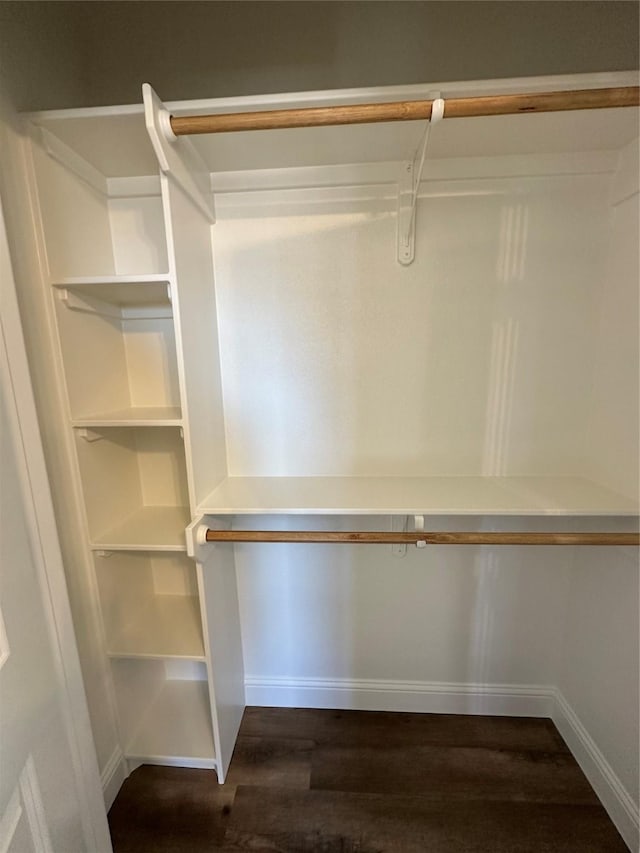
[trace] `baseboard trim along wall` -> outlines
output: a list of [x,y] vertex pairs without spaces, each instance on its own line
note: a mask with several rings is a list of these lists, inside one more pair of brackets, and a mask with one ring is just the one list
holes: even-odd
[[268,678],[247,676],[245,680],[246,704],[255,706],[327,708],[405,712],[551,717],[626,843],[632,851],[638,850],[639,832],[638,807],[561,692],[553,685],[518,685],[429,682],[405,682],[389,680],[285,678]]
[[100,774],[103,793],[106,809],[108,811],[113,803],[123,783],[128,775],[127,763],[120,748],[118,746],[113,752]]
[[560,690],[556,689],[553,707],[552,719],[587,778],[631,851],[638,851],[640,842],[640,831],[639,808],[606,759]]
[[426,682],[407,682],[391,680],[290,678],[262,678],[247,676],[245,680],[246,699],[247,705],[268,706],[329,708],[407,712],[503,715],[515,716],[551,716],[555,693],[554,686]]

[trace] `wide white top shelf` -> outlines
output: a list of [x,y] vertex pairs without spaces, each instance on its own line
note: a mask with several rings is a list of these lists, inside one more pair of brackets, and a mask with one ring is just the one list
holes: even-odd
[[402,515],[421,514],[436,515],[609,516],[633,516],[638,514],[638,505],[630,499],[586,479],[570,477],[433,477],[429,478],[361,477],[231,477],[224,480],[199,507],[201,513],[232,515],[239,514],[309,514]]
[[[201,135],[190,139],[210,171],[220,172],[399,161],[412,157],[424,129],[424,122],[391,122],[379,124],[340,126]],[[628,108],[456,119],[442,122],[430,141],[428,159],[615,150],[637,137],[638,109]],[[465,82],[435,82],[417,85],[305,92],[165,103],[174,116],[381,102],[430,98],[437,91],[445,98],[637,85],[637,75],[632,72],[605,73]],[[157,174],[157,164],[145,127],[142,103],[131,105],[43,112],[30,115],[36,124],[45,128],[101,172],[106,177],[125,177]]]

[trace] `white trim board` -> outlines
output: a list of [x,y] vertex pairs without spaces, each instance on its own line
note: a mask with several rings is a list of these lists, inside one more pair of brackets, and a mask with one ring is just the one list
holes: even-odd
[[366,679],[269,678],[249,676],[245,677],[246,705],[273,707],[302,707],[403,712],[549,717],[552,712],[556,688],[550,685],[516,685],[404,681]]
[[552,719],[630,850],[638,851],[639,837],[638,807],[559,689],[551,685],[486,684],[356,679],[342,679],[260,677],[248,675],[245,679],[246,702],[249,706],[318,708],[403,712],[511,716],[548,717]]
[[128,766],[121,749],[118,745],[114,750],[108,761],[102,769],[100,776],[106,810],[109,811],[122,785],[128,776]]

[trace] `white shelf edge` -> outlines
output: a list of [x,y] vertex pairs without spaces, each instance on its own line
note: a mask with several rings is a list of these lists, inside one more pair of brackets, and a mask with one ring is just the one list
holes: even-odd
[[[174,114],[187,115],[206,110],[212,112],[250,111],[256,109],[275,109],[291,107],[322,106],[427,98],[434,89],[444,92],[450,97],[553,91],[560,89],[574,89],[637,85],[637,71],[613,71],[489,79],[469,81],[434,81],[415,84],[305,91],[173,101],[166,101],[165,106]],[[125,115],[143,115],[143,103],[119,105],[59,109],[28,112],[24,117],[36,124],[43,121],[105,117]]]
[[109,285],[160,283],[169,283],[171,279],[168,273],[153,273],[149,274],[130,274],[132,275],[118,274],[63,277],[55,277],[50,280],[50,286],[58,288],[86,285],[100,284]]
[[125,551],[140,552],[148,551],[159,552],[186,553],[186,546],[163,545],[141,544],[124,544],[116,542],[110,542],[100,543],[92,542],[89,549],[94,552],[107,551]]
[[198,595],[170,595],[153,593],[131,599],[128,595],[120,607],[119,619],[122,625],[105,622],[107,657],[117,659],[176,660],[206,662]]
[[[111,413],[105,412],[70,419],[72,428],[94,427],[115,428],[138,427],[183,427],[183,419],[179,407],[156,407],[159,409],[176,408],[180,413],[173,417],[147,417],[135,415],[136,407],[130,407],[131,415],[127,415],[127,409],[115,410]],[[147,410],[154,407],[146,407]]]
[[106,654],[108,658],[116,660],[169,660],[192,661],[206,663],[206,658],[204,654],[200,655],[177,654],[163,653],[120,652],[107,650]]
[[125,759],[142,763],[155,765],[181,767],[192,769],[206,769],[217,770],[217,762],[215,758],[201,757],[203,758],[186,757],[170,754],[148,754],[125,750],[123,754]]
[[[534,517],[638,517],[640,510],[630,499],[584,478],[564,477],[506,477],[462,477],[406,478],[364,477],[360,478],[288,477],[258,478],[230,477],[221,483],[197,509],[199,514],[222,515],[271,515],[276,514],[369,516],[386,515],[469,516]],[[504,501],[488,498],[472,506],[450,503],[434,504],[432,493],[421,497],[408,499],[406,503],[396,501],[374,505],[364,503],[364,489],[373,486],[380,488],[394,484],[397,489],[400,479],[415,487],[421,479],[426,486],[459,485],[466,480],[472,485],[501,490]],[[565,505],[540,505],[540,494],[531,494],[527,503],[527,486],[550,487],[557,486],[560,480],[562,485],[602,492],[601,504],[596,500],[581,506],[567,501]],[[351,484],[363,479],[363,501],[357,503],[353,498],[349,501],[337,499],[333,504],[326,500],[326,487],[330,480],[335,480],[336,491],[340,491],[341,482]],[[268,497],[269,486],[281,490],[284,483],[285,490],[289,486],[310,489],[310,500],[303,504],[285,500],[286,493],[277,500]],[[216,502],[216,492],[223,498],[225,489],[246,485],[253,480],[262,497],[248,495],[246,502],[220,500]],[[324,500],[313,498],[314,480],[322,483],[318,493]],[[619,498],[619,504],[611,503]]]
[[[162,525],[162,530],[166,529],[167,517],[170,522],[175,525],[173,532],[176,539],[184,536],[184,532],[191,519],[188,506],[141,506],[117,525],[98,536],[90,536],[90,547],[92,551],[108,550],[139,551],[171,551],[186,552],[186,542],[149,541],[141,537],[138,541],[128,533],[131,526],[135,529],[139,524],[152,522],[152,526]],[[153,519],[153,514],[160,517]]]

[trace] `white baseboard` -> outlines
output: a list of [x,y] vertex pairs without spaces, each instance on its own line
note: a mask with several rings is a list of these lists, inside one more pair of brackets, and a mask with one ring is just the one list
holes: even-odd
[[552,717],[553,721],[602,803],[613,822],[631,851],[638,851],[640,840],[638,807],[560,690],[556,689]]
[[118,746],[112,754],[101,772],[101,781],[106,810],[109,811],[123,783],[128,775],[128,769],[126,761],[121,750]]
[[245,680],[246,705],[269,707],[297,707],[416,712],[551,717],[556,690],[553,686],[482,684],[432,682],[404,682],[391,680],[286,678],[267,678],[247,676]]

